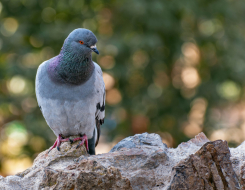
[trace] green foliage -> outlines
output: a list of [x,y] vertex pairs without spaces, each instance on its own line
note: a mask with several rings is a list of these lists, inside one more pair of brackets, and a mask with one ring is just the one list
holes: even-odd
[[[73,29],[82,27],[92,30],[99,40],[97,46],[100,52],[99,56],[93,54],[93,60],[100,64],[107,78],[107,92],[106,119],[105,124],[102,128],[102,132],[110,142],[119,136],[126,136],[147,131],[159,133],[169,146],[177,146],[180,142],[185,141],[201,131],[205,132],[211,139],[223,138],[236,145],[244,140],[245,124],[244,88],[245,82],[245,58],[244,49],[245,27],[243,19],[245,15],[245,2],[228,0],[222,1],[156,1],[138,0],[131,1],[107,0],[61,0],[57,1],[51,0],[1,0],[0,7],[0,127],[1,133],[0,168],[4,169],[4,164],[7,159],[11,159],[25,157],[32,158],[39,152],[47,148],[54,142],[55,136],[46,123],[36,103],[34,83],[37,68],[40,63],[58,54],[65,38]],[[18,150],[18,154],[4,150],[17,147],[10,142],[18,132],[22,137],[21,146]],[[11,133],[12,129],[16,129],[16,133]]]

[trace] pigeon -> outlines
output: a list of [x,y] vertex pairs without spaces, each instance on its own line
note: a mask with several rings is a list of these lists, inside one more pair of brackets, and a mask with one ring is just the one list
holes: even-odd
[[[59,150],[62,142],[70,141],[72,143],[76,141],[80,141],[77,148],[85,144],[86,149],[90,155],[95,155],[95,148],[99,142],[100,132],[100,126],[104,123],[105,111],[105,85],[103,79],[102,71],[99,65],[92,61],[92,51],[99,55],[99,52],[96,47],[97,38],[89,29],[79,28],[72,31],[65,40],[60,52],[58,55],[40,64],[37,70],[35,84],[35,88],[38,105],[48,125],[53,131],[57,138],[54,144],[49,150],[49,153],[55,146]],[[69,136],[79,136],[72,140]]]

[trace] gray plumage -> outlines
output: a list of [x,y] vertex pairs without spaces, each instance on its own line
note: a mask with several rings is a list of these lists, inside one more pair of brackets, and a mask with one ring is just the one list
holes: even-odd
[[105,115],[105,87],[102,75],[102,71],[99,65],[92,61],[91,55],[92,51],[99,52],[94,46],[97,40],[93,33],[86,29],[76,29],[66,39],[59,55],[49,60],[42,63],[37,70],[36,81],[36,92],[37,100],[43,115],[47,123],[57,137],[61,134],[65,137],[73,136],[82,134],[86,134],[89,139],[94,138],[94,144],[98,143],[100,131],[100,125],[103,123]]

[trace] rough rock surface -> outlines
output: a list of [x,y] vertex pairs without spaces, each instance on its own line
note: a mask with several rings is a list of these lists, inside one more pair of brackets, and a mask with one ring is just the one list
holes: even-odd
[[39,190],[60,189],[64,190],[95,189],[127,189],[180,190],[194,190],[205,189],[209,190],[224,189],[245,189],[245,156],[243,152],[245,145],[243,142],[239,147],[229,149],[226,141],[221,140],[210,142],[203,133],[201,133],[186,143],[181,143],[176,149],[168,148],[163,144],[159,135],[144,133],[123,139],[108,153],[91,156],[88,155],[83,147],[76,149],[77,142],[71,145],[69,142],[62,143],[60,152],[54,149],[47,155],[47,150],[39,154],[32,167],[18,174],[4,178],[0,176],[0,190],[25,190],[30,189]]
[[173,167],[172,178],[169,189],[204,189],[211,190],[216,189],[220,190],[225,189],[230,189],[235,190],[240,189],[240,187],[237,176],[232,168],[232,164],[230,160],[230,152],[226,141],[219,140],[212,142],[208,142],[201,147],[196,153],[191,155],[187,158],[181,161],[175,166]]

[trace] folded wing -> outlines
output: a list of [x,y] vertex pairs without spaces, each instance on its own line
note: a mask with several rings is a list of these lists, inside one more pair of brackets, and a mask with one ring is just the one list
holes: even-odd
[[96,147],[99,141],[100,133],[100,126],[104,123],[105,113],[105,98],[106,94],[105,89],[105,85],[103,79],[103,74],[101,69],[95,62],[95,67],[97,74],[97,80],[96,80],[98,84],[96,84],[97,88],[96,88],[98,96],[98,101],[96,105],[96,111],[95,115],[96,125],[96,132],[97,134],[95,138],[95,145]]

